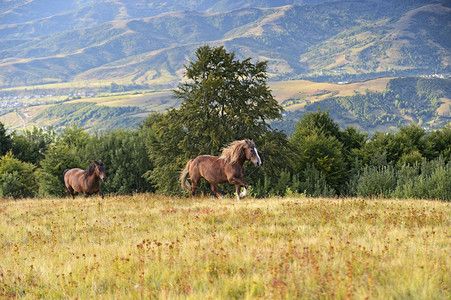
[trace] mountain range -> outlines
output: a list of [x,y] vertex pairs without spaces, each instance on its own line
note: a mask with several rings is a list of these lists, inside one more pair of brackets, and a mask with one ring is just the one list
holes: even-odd
[[334,81],[356,80],[384,76],[417,75],[435,73],[451,73],[451,2],[444,0],[363,0],[359,1],[297,0],[256,0],[248,1],[226,0],[169,0],[162,2],[131,0],[2,0],[0,6],[0,88],[6,88],[68,82],[111,82],[131,84],[145,84],[158,89],[174,87],[183,77],[184,65],[193,58],[194,50],[202,45],[224,45],[228,51],[234,51],[239,59],[247,58],[268,61],[268,74],[272,80],[308,79]]

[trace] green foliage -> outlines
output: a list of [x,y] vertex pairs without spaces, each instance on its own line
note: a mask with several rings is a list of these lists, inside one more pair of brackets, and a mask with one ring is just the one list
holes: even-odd
[[439,130],[435,130],[429,133],[425,136],[426,146],[426,154],[425,156],[431,159],[436,158],[443,156],[447,161],[451,161],[451,124],[447,125]]
[[294,181],[294,185],[292,189],[304,194],[308,196],[318,197],[319,196],[330,197],[335,195],[335,190],[330,185],[325,175],[321,172],[314,166],[312,164],[308,164],[303,171],[302,181]]
[[38,190],[36,168],[33,164],[20,161],[13,156],[12,152],[9,152],[0,158],[0,197],[10,198],[22,198],[35,196]]
[[397,177],[396,169],[390,165],[386,165],[381,167],[369,166],[365,166],[362,173],[359,177],[358,182],[356,189],[357,193],[357,196],[364,197],[390,197],[392,192],[396,189]]
[[6,129],[3,123],[1,121],[0,124],[0,156],[6,154],[11,147],[12,142],[11,141],[11,137],[7,134]]
[[329,115],[329,108],[324,112],[322,112],[320,107],[318,107],[318,110],[319,111],[305,114],[298,124],[295,125],[295,131],[293,134],[293,139],[300,139],[307,136],[320,133],[326,136],[332,136],[338,138],[340,134],[339,126]]
[[[319,110],[318,112],[306,114],[304,119],[302,119],[296,127],[296,130],[290,138],[290,142],[296,151],[297,157],[295,163],[295,169],[298,174],[302,174],[303,170],[307,169],[309,165],[317,170],[325,179],[328,185],[338,191],[342,186],[345,180],[346,165],[342,154],[343,145],[339,140],[340,133],[338,125],[329,116],[328,111],[324,112]],[[321,178],[318,174],[317,178]]]
[[135,106],[119,107],[112,107],[97,105],[94,103],[73,103],[67,104],[63,103],[49,107],[36,116],[33,120],[34,121],[41,119],[52,120],[57,121],[52,125],[56,127],[71,126],[81,127],[92,130],[100,130],[104,131],[119,127],[132,128],[137,128],[140,119],[135,117],[136,114],[146,112],[140,108]]
[[259,137],[270,129],[268,120],[281,118],[282,109],[272,95],[266,83],[266,62],[260,62],[252,63],[250,58],[240,61],[236,59],[233,52],[227,52],[224,47],[215,47],[206,46],[196,49],[196,62],[190,62],[186,70],[186,77],[191,80],[178,86],[174,93],[175,97],[183,100],[180,109],[171,111],[169,118],[178,119],[188,133],[182,141],[185,148],[191,148],[192,154],[207,153],[218,153],[226,143],[238,139]]
[[139,130],[116,130],[90,136],[84,148],[79,150],[83,155],[84,162],[88,163],[93,160],[100,160],[104,163],[108,179],[106,182],[102,182],[102,192],[113,194],[130,194],[140,192],[148,192],[153,191],[153,187],[147,182],[143,176],[147,171],[153,168],[152,164],[147,154],[147,150],[145,142],[148,136],[148,131],[144,129]]
[[154,168],[147,171],[144,176],[151,183],[155,186],[158,191],[166,194],[181,193],[178,177],[179,172],[184,166],[189,158],[184,155],[183,151],[180,151],[179,144],[184,137],[185,133],[179,123],[170,122],[168,115],[155,113],[150,115],[143,124],[143,129],[147,129],[149,134],[146,141],[148,148],[148,153],[149,157],[153,163]]
[[339,96],[332,97],[306,105],[304,110],[308,113],[317,111],[319,107],[328,107],[332,118],[340,120],[341,124],[349,124],[358,123],[365,131],[375,132],[378,128],[395,127],[402,127],[410,124],[412,119],[420,125],[424,125],[427,121],[433,128],[441,128],[449,122],[448,118],[437,116],[437,110],[440,104],[441,98],[451,98],[451,79],[431,79],[417,77],[413,78],[396,78],[389,80],[385,92],[374,92],[368,91],[363,94],[358,93],[351,96],[337,97]]
[[14,133],[12,137],[12,149],[14,156],[18,159],[22,161],[31,163],[35,165],[39,165],[40,161],[44,158],[45,153],[50,145],[54,142],[56,135],[55,131],[51,129],[47,130],[40,128],[35,127],[31,130],[26,130]]
[[407,153],[403,153],[399,160],[398,159],[398,164],[399,166],[408,165],[412,166],[416,164],[421,163],[424,159],[424,158],[418,150],[412,150],[411,152]]
[[414,165],[405,165],[401,167],[398,177],[398,183],[396,189],[393,193],[393,197],[406,198],[417,198],[430,199],[451,200],[451,163],[446,161],[441,157],[431,161],[424,161],[421,163],[417,163]]
[[[254,139],[263,156],[266,148],[274,154],[274,143],[282,149],[287,145],[283,134],[272,131],[268,121],[277,118],[281,118],[282,109],[271,94],[266,82],[266,62],[260,62],[252,63],[250,58],[240,61],[236,59],[233,52],[227,52],[224,47],[203,46],[197,49],[196,54],[197,60],[186,65],[186,76],[188,81],[179,85],[178,89],[174,91],[174,96],[182,101],[179,109],[171,109],[166,115],[154,115],[143,124],[151,129],[151,134],[149,140],[149,154],[155,165],[154,169],[148,173],[147,177],[157,185],[158,190],[169,193],[178,191],[178,172],[186,163],[190,159],[202,154],[219,155],[222,148],[232,141],[248,138]],[[277,160],[276,156],[268,155],[265,163],[272,165]]]
[[84,148],[88,142],[90,137],[88,133],[83,130],[83,128],[76,126],[78,125],[73,125],[72,127],[66,126],[60,136],[60,143],[61,143],[69,147],[76,148]]
[[50,147],[46,153],[45,157],[41,162],[41,170],[39,180],[39,191],[41,195],[60,197],[64,196],[66,192],[65,185],[64,187],[63,173],[66,169],[77,168],[81,168],[85,166],[82,162],[77,149],[70,144],[59,143]]

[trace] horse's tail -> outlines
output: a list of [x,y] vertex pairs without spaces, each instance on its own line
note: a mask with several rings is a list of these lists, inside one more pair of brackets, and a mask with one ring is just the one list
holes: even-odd
[[191,185],[189,183],[187,179],[188,179],[189,172],[189,168],[193,160],[194,159],[192,159],[188,161],[185,167],[182,171],[179,178],[182,188],[183,188],[188,191],[191,189]]
[[70,170],[68,169],[67,169],[63,172],[63,176],[62,177],[64,182],[64,180],[65,174]]

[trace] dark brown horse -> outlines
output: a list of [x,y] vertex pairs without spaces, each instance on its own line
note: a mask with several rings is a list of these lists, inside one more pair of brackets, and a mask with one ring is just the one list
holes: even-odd
[[[194,196],[197,187],[200,181],[201,177],[205,178],[211,184],[211,189],[216,196],[221,198],[222,196],[219,192],[217,184],[228,182],[235,185],[237,199],[244,198],[247,194],[248,184],[242,180],[244,173],[244,163],[247,159],[255,164],[258,168],[262,163],[253,140],[247,140],[233,141],[227,148],[223,149],[221,156],[202,155],[190,160],[182,171],[180,176],[180,180],[183,188],[191,191],[191,195]],[[191,180],[191,187],[187,179],[188,173]],[[244,191],[240,193],[241,186],[244,186]]]
[[85,197],[92,194],[97,193],[104,198],[103,194],[100,189],[100,183],[99,179],[106,180],[107,178],[105,171],[104,165],[102,161],[93,161],[87,170],[79,169],[81,168],[68,169],[63,172],[63,177],[67,193],[70,194],[74,199],[76,193],[83,193]]

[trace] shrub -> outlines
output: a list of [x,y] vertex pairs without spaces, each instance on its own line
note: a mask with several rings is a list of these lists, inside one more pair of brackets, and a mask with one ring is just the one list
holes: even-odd
[[46,154],[44,159],[41,162],[42,172],[39,181],[39,190],[41,195],[50,196],[56,196],[60,197],[65,195],[65,190],[63,178],[63,174],[64,170],[77,167],[83,167],[79,156],[74,149],[66,145],[59,145],[57,146],[52,146]]
[[[303,181],[297,183],[297,191],[306,195],[315,197],[322,196],[326,197],[330,196],[334,196],[335,191],[327,182],[326,178],[323,173],[319,171],[312,165],[308,164],[304,172],[303,177]],[[293,182],[296,183],[296,181]]]
[[421,165],[417,163],[413,166],[403,165],[400,169],[398,173],[397,187],[393,193],[393,197],[406,198],[417,198],[430,199],[451,200],[451,166],[449,162],[447,164],[444,158],[441,157],[432,161],[424,161]]
[[396,187],[397,182],[397,178],[396,169],[391,165],[386,165],[381,167],[369,166],[365,166],[357,184],[357,195],[363,197],[368,197],[372,196],[379,197],[389,197]]
[[18,199],[19,198],[31,197],[35,196],[38,190],[36,167],[30,163],[23,162],[13,157],[13,155],[11,151],[0,158],[0,196],[2,197]]

